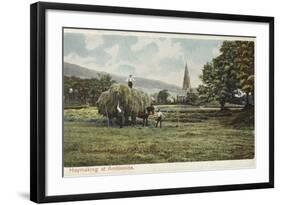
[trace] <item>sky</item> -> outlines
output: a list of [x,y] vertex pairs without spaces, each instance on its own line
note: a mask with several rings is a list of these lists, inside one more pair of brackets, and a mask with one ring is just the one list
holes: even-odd
[[213,38],[207,36],[197,35],[175,34],[139,32],[112,31],[85,29],[64,29],[64,61],[98,71],[102,71],[119,75],[126,76],[132,74],[133,76],[159,80],[182,87],[185,64],[187,63],[192,87],[196,87],[201,83],[199,75],[201,75],[203,66],[213,58],[219,55],[219,49],[223,40],[217,37]]

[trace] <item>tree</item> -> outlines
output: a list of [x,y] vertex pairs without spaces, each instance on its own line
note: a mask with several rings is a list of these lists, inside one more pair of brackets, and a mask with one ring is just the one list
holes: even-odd
[[231,101],[236,93],[239,83],[233,61],[236,55],[236,45],[234,41],[224,41],[220,49],[221,54],[217,57],[213,59],[211,63],[205,64],[203,68],[203,74],[201,78],[203,82],[203,85],[199,86],[198,90],[201,98],[206,101],[210,101],[215,100],[219,102],[222,110],[225,108],[225,103]]
[[160,91],[159,92],[157,98],[158,102],[161,103],[167,103],[167,98],[171,95],[167,92],[169,91],[165,89]]
[[102,89],[100,89],[99,80],[100,79],[93,78],[92,80],[91,78],[91,83],[89,93],[89,102],[91,105],[95,105],[102,91]]
[[104,75],[99,73],[98,78],[84,79],[72,76],[73,77],[64,76],[64,95],[65,103],[68,104],[73,104],[84,105],[90,103],[91,105],[95,105],[101,93],[109,89],[110,86],[116,82],[112,80],[111,76],[107,74]]
[[234,95],[238,92],[239,89],[246,93],[246,97],[247,101],[246,106],[250,105],[249,104],[249,95],[254,95],[254,41],[224,41],[220,49],[220,55],[212,60],[212,62],[205,65],[203,69],[203,74],[201,78],[204,84],[199,86],[198,90],[201,98],[205,100],[205,101],[216,100],[221,104],[221,109],[223,109],[226,102],[230,102],[234,99]]
[[253,97],[254,95],[254,65],[255,67],[254,60],[254,42],[252,41],[236,41],[237,53],[236,57],[234,61],[235,62],[235,66],[237,69],[237,76],[240,82],[240,86],[239,87],[242,91],[246,93],[246,107],[250,106],[249,105],[249,97],[250,93]]
[[186,97],[186,103],[191,105],[195,105],[199,103],[198,100],[199,102],[199,97],[197,93],[191,92],[187,92]]
[[95,105],[98,99],[102,92],[103,92],[109,89],[111,85],[112,85],[117,82],[111,79],[113,78],[108,74],[98,74],[99,79],[92,79],[91,84],[91,89],[89,91],[90,96],[90,100],[91,104]]
[[99,74],[101,73],[98,74],[99,80],[100,90],[103,92],[109,89],[112,84],[116,83],[116,81],[112,80],[112,77],[108,74]]

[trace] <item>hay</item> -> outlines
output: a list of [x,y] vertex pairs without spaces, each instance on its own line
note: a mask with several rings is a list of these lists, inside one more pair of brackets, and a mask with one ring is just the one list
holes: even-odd
[[109,90],[102,93],[99,98],[97,102],[97,105],[99,113],[104,115],[105,116],[109,115],[110,116],[116,116],[118,102],[120,107],[123,107],[124,111],[127,116],[135,115],[140,112],[143,112],[150,104],[150,100],[148,95],[142,91],[137,89],[131,88],[130,89],[127,85],[119,84],[113,84],[109,89]]

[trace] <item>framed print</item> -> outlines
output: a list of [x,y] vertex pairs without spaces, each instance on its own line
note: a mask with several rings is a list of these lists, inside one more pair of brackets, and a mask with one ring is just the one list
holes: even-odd
[[266,188],[274,188],[274,17],[237,15],[103,6],[39,2],[31,5],[31,110],[30,199],[36,203],[82,200],[87,200],[189,193]]

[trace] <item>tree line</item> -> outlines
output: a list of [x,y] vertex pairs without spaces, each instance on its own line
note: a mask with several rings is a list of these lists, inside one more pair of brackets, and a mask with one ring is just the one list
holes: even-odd
[[211,62],[207,62],[204,66],[202,75],[200,77],[203,83],[203,84],[198,87],[199,97],[206,102],[215,101],[219,102],[222,110],[224,109],[227,102],[231,103],[236,96],[242,93],[246,95],[246,107],[250,106],[249,100],[249,96],[254,97],[254,41],[224,41],[220,48],[220,55],[215,58],[213,58]]
[[84,79],[77,77],[73,76],[69,77],[68,76],[64,76],[64,101],[66,106],[69,105],[85,105],[87,104],[92,105],[96,105],[96,103],[101,93],[109,89],[112,84],[116,83],[109,74],[98,74],[98,78]]

